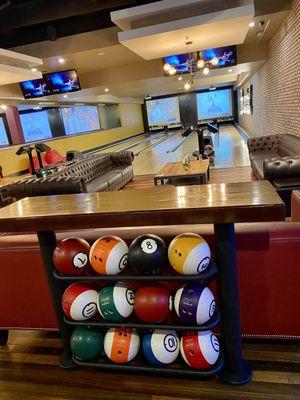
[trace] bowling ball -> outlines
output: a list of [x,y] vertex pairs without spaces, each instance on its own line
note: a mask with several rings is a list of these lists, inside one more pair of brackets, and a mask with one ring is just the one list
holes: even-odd
[[88,265],[88,261],[90,246],[86,240],[79,238],[73,237],[64,239],[58,243],[54,251],[53,256],[53,262],[55,267],[57,271],[64,275],[79,275],[85,272],[86,268]]
[[150,333],[146,334],[143,338],[142,344],[143,352],[148,361],[156,366],[161,366],[169,364],[175,361],[179,355],[180,347],[180,343],[177,334],[174,330],[163,330],[157,329]]
[[130,316],[134,309],[134,291],[122,282],[118,282],[113,285],[106,286],[99,291],[97,302],[98,310],[102,317],[107,320],[114,322],[120,322]]
[[172,297],[167,289],[161,287],[157,287],[143,287],[137,290],[135,297],[135,311],[138,317],[143,321],[149,323],[159,323],[165,320],[169,315],[170,311],[172,308]]
[[72,333],[70,342],[71,350],[74,356],[83,361],[94,361],[98,359],[104,348],[103,342],[104,340],[104,335],[100,332],[95,329],[88,327],[76,327]]
[[96,290],[91,285],[84,283],[74,283],[67,288],[64,293],[62,297],[62,307],[64,312],[67,317],[72,319],[76,321],[81,321],[89,319],[93,317],[97,310],[97,298],[98,294]]
[[181,339],[180,346],[180,351],[183,358],[186,363],[191,367],[195,369],[203,370],[208,369],[217,362],[219,355],[220,351],[220,347],[219,342],[217,336],[213,332],[209,331],[204,331],[200,332],[189,332],[183,335]]
[[134,359],[139,351],[140,343],[140,339],[138,334],[136,330],[131,328],[110,328],[107,332],[104,339],[104,349],[105,353],[110,360],[116,363],[123,364],[128,362]]
[[195,275],[200,273],[206,269],[210,265],[211,255],[210,249],[206,241],[200,236],[196,234],[190,233],[185,233],[177,236],[173,239],[169,246],[168,251],[168,255],[169,261],[171,265],[175,270],[181,274],[188,275],[188,274]]
[[164,241],[159,237],[155,235],[151,234],[145,234],[147,235],[142,235],[133,240],[133,241],[129,247],[128,260],[129,265],[135,269],[139,273],[143,275],[153,275],[160,274],[165,265],[168,263],[167,254],[167,247]]
[[210,289],[200,283],[196,282],[185,284],[182,288],[177,290],[174,299],[174,306],[176,313],[180,319],[184,322],[188,324],[193,324],[200,325],[205,323],[211,319],[215,312],[216,304],[214,297]]
[[114,275],[118,274],[127,266],[128,260],[128,247],[124,241],[120,238],[116,236],[104,236],[95,241],[90,250],[89,257],[90,263],[93,268],[98,274],[103,275]]

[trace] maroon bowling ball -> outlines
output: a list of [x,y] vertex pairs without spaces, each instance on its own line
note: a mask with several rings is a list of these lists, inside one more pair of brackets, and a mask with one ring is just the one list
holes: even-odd
[[172,298],[168,290],[164,288],[160,287],[144,287],[139,289],[138,289],[135,295],[135,311],[140,320],[149,323],[158,323],[162,322],[168,318],[172,305]]
[[67,238],[59,242],[56,247],[53,254],[53,262],[55,267],[57,271],[64,275],[80,275],[84,273],[88,265],[90,245],[84,239],[72,237],[73,238]]

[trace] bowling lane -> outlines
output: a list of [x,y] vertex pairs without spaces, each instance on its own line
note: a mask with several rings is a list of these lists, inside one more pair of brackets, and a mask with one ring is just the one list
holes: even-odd
[[[182,145],[172,152],[170,151],[184,139],[180,133],[177,134],[152,149],[143,153],[136,157],[133,163],[134,171],[135,175],[157,174],[160,169],[167,163],[172,162],[181,162],[184,156],[188,154],[192,157],[192,153],[196,150],[198,150],[198,140],[197,135],[194,131]],[[247,147],[245,142],[234,126],[228,125],[220,128],[220,143],[218,147],[214,135],[212,135],[213,140],[215,143],[215,152],[216,156],[214,168],[223,168],[243,166],[249,166],[250,164]]]
[[181,135],[182,130],[177,131],[179,132],[174,132],[171,136],[161,143],[154,147],[136,156],[133,162],[134,173],[137,175],[156,174],[167,162],[173,162],[174,156],[167,152],[175,147],[183,139]]
[[149,134],[147,133],[144,134],[139,136],[131,139],[125,142],[120,143],[106,149],[100,151],[102,154],[102,152],[106,152],[119,151],[123,149],[141,141],[144,140],[149,137]]

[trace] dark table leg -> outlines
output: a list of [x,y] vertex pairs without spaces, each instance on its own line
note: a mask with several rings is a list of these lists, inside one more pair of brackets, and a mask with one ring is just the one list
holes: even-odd
[[208,165],[207,174],[207,181],[211,180],[210,179],[210,170]]
[[73,329],[66,325],[63,320],[63,313],[61,303],[62,296],[65,289],[64,283],[59,281],[54,278],[53,271],[53,261],[52,263],[53,252],[56,246],[56,237],[55,232],[51,231],[43,231],[37,233],[42,257],[46,273],[54,307],[57,317],[59,324],[60,332],[63,343],[64,348],[64,352],[61,358],[59,363],[60,367],[67,369],[74,368],[76,367],[72,360],[72,354],[70,348],[70,337]]
[[242,357],[242,351],[240,325],[240,317],[239,302],[238,283],[236,253],[236,244],[235,239],[234,224],[229,223],[227,224],[214,224],[216,245],[216,260],[218,271],[217,277],[220,300],[220,305],[222,321],[223,346],[224,356],[224,367],[220,374],[220,378],[224,381],[232,384],[239,385],[245,384],[252,379],[252,371],[251,367]]

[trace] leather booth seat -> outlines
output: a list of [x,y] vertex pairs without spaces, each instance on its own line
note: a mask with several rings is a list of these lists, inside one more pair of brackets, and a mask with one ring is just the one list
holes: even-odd
[[[258,223],[236,224],[238,269],[240,292],[241,324],[243,335],[249,337],[267,337],[300,338],[300,317],[298,308],[300,271],[299,265],[300,253],[300,222],[280,222],[278,223]],[[58,326],[40,254],[36,235],[12,235],[4,232],[0,237],[0,268],[2,278],[0,282],[0,329],[14,329],[19,328],[57,330]],[[168,242],[176,235],[183,232],[195,232],[204,236],[213,250],[214,246],[213,225],[182,226],[142,227],[79,231],[58,234],[58,239],[70,236],[79,236],[85,238],[91,243],[102,235],[115,234],[125,239],[128,243],[137,236],[143,233],[154,233],[165,238]],[[293,202],[294,216],[300,221],[300,193],[296,194]],[[212,287],[215,291],[215,284],[212,280]]]
[[257,137],[248,139],[247,143],[251,165],[255,174],[258,179],[267,179],[271,181],[275,179],[292,177],[296,176],[300,176],[300,136],[290,135],[292,134],[284,134],[282,135],[273,135]]
[[291,209],[291,194],[293,190],[300,189],[300,136],[287,134],[281,135],[273,135],[257,137],[248,139],[247,143],[251,165],[253,171],[257,179],[267,179],[273,184],[277,192],[284,202],[286,207],[286,215],[290,217]]

